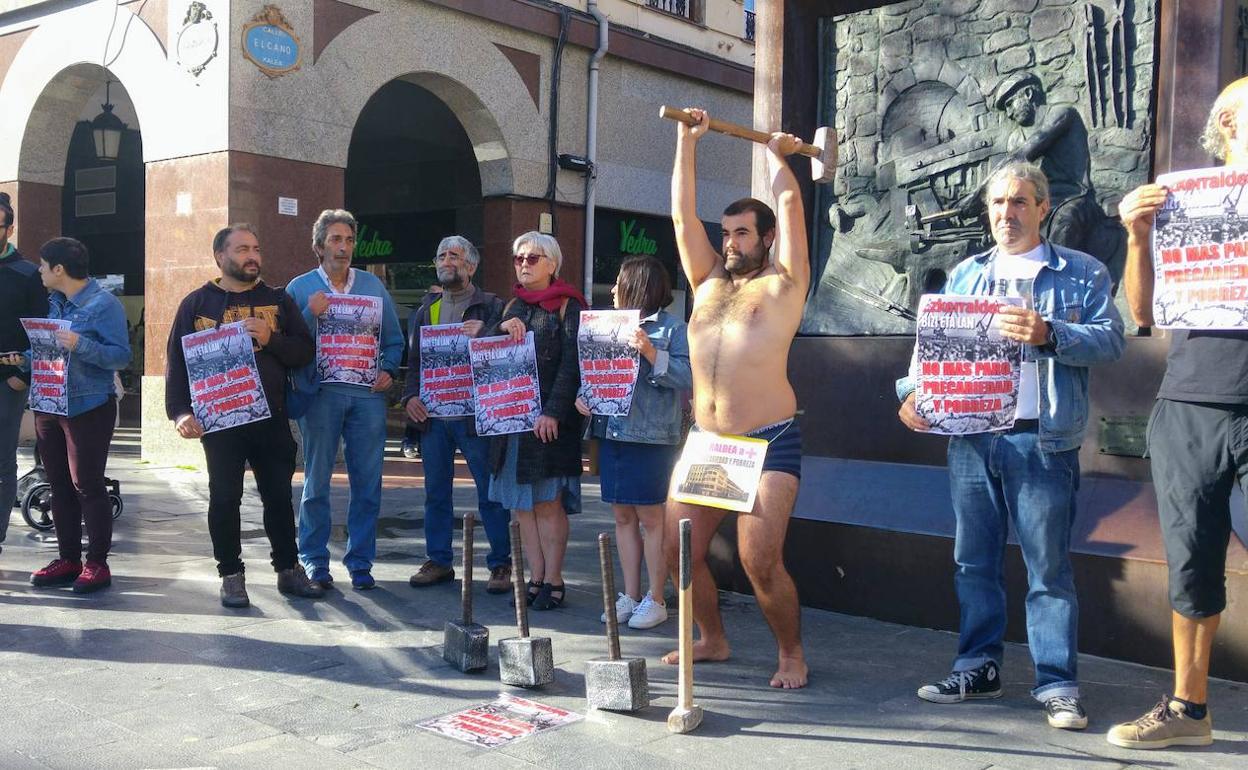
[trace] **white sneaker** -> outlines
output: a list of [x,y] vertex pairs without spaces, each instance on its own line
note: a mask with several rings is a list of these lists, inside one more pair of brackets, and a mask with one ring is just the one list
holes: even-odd
[[652,596],[648,592],[633,611],[627,625],[633,629],[649,629],[661,624],[668,619],[668,613],[665,606],[653,600]]
[[[624,593],[619,593],[615,606],[617,619],[617,623],[622,624],[628,622],[640,603],[630,597]],[[600,617],[602,623],[607,623],[607,616],[605,612]]]

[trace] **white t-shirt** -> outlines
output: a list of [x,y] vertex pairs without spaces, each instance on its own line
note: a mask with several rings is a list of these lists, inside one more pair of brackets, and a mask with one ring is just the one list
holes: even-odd
[[[1027,308],[1032,308],[1034,303],[1033,287],[1036,276],[1047,260],[1044,243],[1023,254],[1014,255],[1006,254],[998,250],[994,259],[991,275],[991,291],[994,296],[1022,297]],[[1029,346],[1023,346],[1023,362],[1020,368],[1020,379],[1016,419],[1037,419],[1040,414],[1038,372],[1034,358],[1029,353]]]

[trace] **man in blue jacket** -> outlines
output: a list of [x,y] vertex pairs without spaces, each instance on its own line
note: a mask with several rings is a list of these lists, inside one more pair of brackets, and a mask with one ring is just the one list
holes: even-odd
[[358,226],[352,214],[344,210],[324,210],[313,226],[313,249],[319,260],[318,267],[293,279],[286,290],[303,313],[309,327],[315,331],[319,355],[324,342],[316,331],[318,322],[325,321],[331,294],[381,298],[382,311],[376,379],[359,383],[321,382],[316,361],[295,373],[295,383],[302,398],[307,400],[306,413],[296,416],[303,439],[305,481],[299,512],[299,556],[313,581],[328,589],[332,584],[328,546],[331,521],[330,502],[331,476],[341,441],[348,474],[347,550],[343,560],[356,590],[367,590],[376,586],[371,571],[376,551],[376,527],[380,509],[388,392],[399,369],[405,341],[393,302],[382,281],[370,273],[351,268]]
[[[1080,475],[1078,453],[1087,422],[1088,367],[1120,358],[1124,345],[1122,321],[1114,306],[1108,270],[1092,256],[1049,243],[1040,237],[1040,227],[1050,208],[1047,178],[1037,166],[1014,160],[994,173],[986,187],[985,200],[996,248],[961,261],[950,274],[944,293],[1024,297],[1026,306],[1005,308],[998,317],[1002,334],[1025,345],[1015,424],[1008,430],[951,437],[948,449],[948,465],[955,518],[955,583],[961,611],[959,645],[952,673],[941,681],[921,687],[917,696],[934,704],[1000,697],[1006,615],[1003,561],[1010,520],[1017,534],[1028,572],[1026,611],[1029,644],[1037,675],[1032,695],[1044,705],[1049,726],[1082,730],[1087,724],[1077,681],[1077,600],[1068,550]],[[914,431],[925,431],[931,426],[915,412],[914,363],[909,376],[897,382],[901,421]]]

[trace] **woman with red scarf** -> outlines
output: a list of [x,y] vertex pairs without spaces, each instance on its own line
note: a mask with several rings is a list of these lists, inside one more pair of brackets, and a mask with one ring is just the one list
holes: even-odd
[[580,380],[577,350],[577,333],[580,312],[588,306],[580,291],[557,276],[563,258],[557,241],[550,235],[530,231],[518,237],[513,244],[513,259],[518,282],[514,288],[515,298],[508,303],[496,333],[505,333],[518,340],[533,331],[542,409],[532,432],[495,437],[491,446],[491,469],[490,498],[511,509],[519,522],[530,576],[527,599],[534,610],[547,610],[561,606],[566,595],[562,572],[569,531],[564,500],[573,500],[579,508],[580,488],[582,419],[575,406]]

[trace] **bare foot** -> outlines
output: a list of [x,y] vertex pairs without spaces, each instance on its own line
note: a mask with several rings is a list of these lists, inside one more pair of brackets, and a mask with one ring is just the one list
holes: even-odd
[[791,689],[798,689],[806,686],[808,682],[808,668],[802,657],[789,658],[781,657],[779,661],[778,669],[770,682],[770,686],[774,688]]
[[[713,643],[702,640],[693,643],[693,662],[708,661],[723,661],[728,659],[730,655],[730,648],[726,640]],[[679,661],[679,650],[663,655],[660,662],[670,665],[677,665]]]

